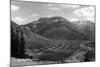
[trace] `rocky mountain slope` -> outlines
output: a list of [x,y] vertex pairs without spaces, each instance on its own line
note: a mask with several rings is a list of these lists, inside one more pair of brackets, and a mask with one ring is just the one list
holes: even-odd
[[93,40],[96,38],[94,37],[95,33],[94,35],[95,30],[94,27],[95,29],[95,24],[91,22],[87,21],[81,22],[81,20],[79,24],[79,21],[75,22],[71,22],[61,17],[55,16],[57,17],[45,18],[41,18],[38,20],[34,22],[30,23],[26,25],[24,25],[32,30],[32,31],[37,33],[43,36],[53,39],[59,39],[74,40]]

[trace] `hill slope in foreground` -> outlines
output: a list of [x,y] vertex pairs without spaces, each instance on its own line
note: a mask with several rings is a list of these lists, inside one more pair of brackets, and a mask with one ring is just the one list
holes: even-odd
[[[17,53],[17,52],[20,53],[21,57],[18,59],[24,58],[28,58],[32,60],[30,61],[25,59],[25,63],[29,63],[28,65],[35,65],[34,63],[39,64],[45,64],[45,61],[50,64],[51,63],[58,63],[79,62],[90,61],[94,61],[95,59],[95,39],[94,41],[95,36],[94,32],[95,30],[94,28],[95,24],[87,21],[84,25],[84,22],[83,25],[79,25],[77,21],[77,23],[72,23],[65,19],[61,17],[53,17],[49,18],[41,18],[38,20],[28,24],[24,25],[18,25],[13,22],[11,22],[11,40],[12,38],[11,43],[12,41],[11,46],[12,46],[11,51],[14,51],[12,52],[17,54],[13,54],[13,57],[16,57],[17,55],[17,59],[19,57]],[[18,60],[13,58],[11,61],[12,65],[22,65],[17,63]],[[24,64],[23,61],[18,61],[23,64]],[[18,48],[17,48],[13,46],[17,46]],[[16,43],[13,43],[15,42],[16,39]],[[24,44],[24,48],[23,46]],[[19,47],[18,46],[19,44]],[[15,49],[12,49],[13,48]]]

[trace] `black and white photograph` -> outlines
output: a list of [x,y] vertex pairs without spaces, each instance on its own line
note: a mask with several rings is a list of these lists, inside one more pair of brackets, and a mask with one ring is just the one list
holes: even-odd
[[63,3],[45,2],[29,1],[25,1],[11,0],[10,7],[10,42],[11,40],[10,48],[10,66],[17,66],[15,67],[22,66],[31,66],[40,65],[59,64],[75,63],[90,62],[95,62],[95,28],[96,20],[95,22],[96,16],[95,17],[96,11],[96,7],[93,5],[74,4],[68,3]]

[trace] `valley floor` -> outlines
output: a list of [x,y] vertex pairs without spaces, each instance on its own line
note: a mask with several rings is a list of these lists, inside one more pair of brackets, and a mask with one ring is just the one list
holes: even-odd
[[[28,66],[35,65],[39,65],[52,64],[57,64],[57,62],[49,61],[33,61],[30,59],[19,59],[12,57],[11,56],[10,65],[10,66],[14,67],[12,66]],[[75,59],[70,59],[70,58],[66,60],[66,64],[67,63],[79,62],[81,62]]]
[[10,64],[11,62],[10,66],[13,66],[11,67],[16,66],[26,66],[37,65],[50,64],[56,64],[56,62],[44,61],[46,62],[40,61],[33,61],[30,59],[23,59],[11,58]]

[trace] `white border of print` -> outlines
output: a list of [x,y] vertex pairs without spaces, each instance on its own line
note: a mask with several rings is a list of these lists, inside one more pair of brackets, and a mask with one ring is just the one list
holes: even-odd
[[[0,9],[1,7],[0,12],[0,67],[10,67],[9,62],[10,64],[10,0],[0,0]],[[100,52],[99,54],[100,49],[99,40],[100,36],[99,38],[100,32],[99,33],[100,29],[99,31],[100,27],[99,29],[100,25],[99,27],[100,23],[100,19],[99,21],[100,14],[99,14],[100,12],[99,5],[100,7],[99,2],[100,4],[99,0],[27,0],[28,1],[37,1],[37,2],[39,1],[44,2],[48,2],[61,3],[76,4],[91,5],[96,5],[96,20],[97,18],[96,23],[96,61],[94,62],[89,62],[85,63],[87,62],[81,63],[73,63],[59,64],[44,65],[37,65],[37,67],[53,67],[51,66],[56,67],[67,67],[65,66],[70,67],[75,67],[73,66],[82,67],[91,67],[89,66],[93,67],[97,67],[100,66],[99,64],[100,56]],[[25,67],[34,67],[32,66],[22,66]],[[26,0],[22,0],[24,1],[26,1]],[[21,0],[17,0],[20,1],[21,1]]]

